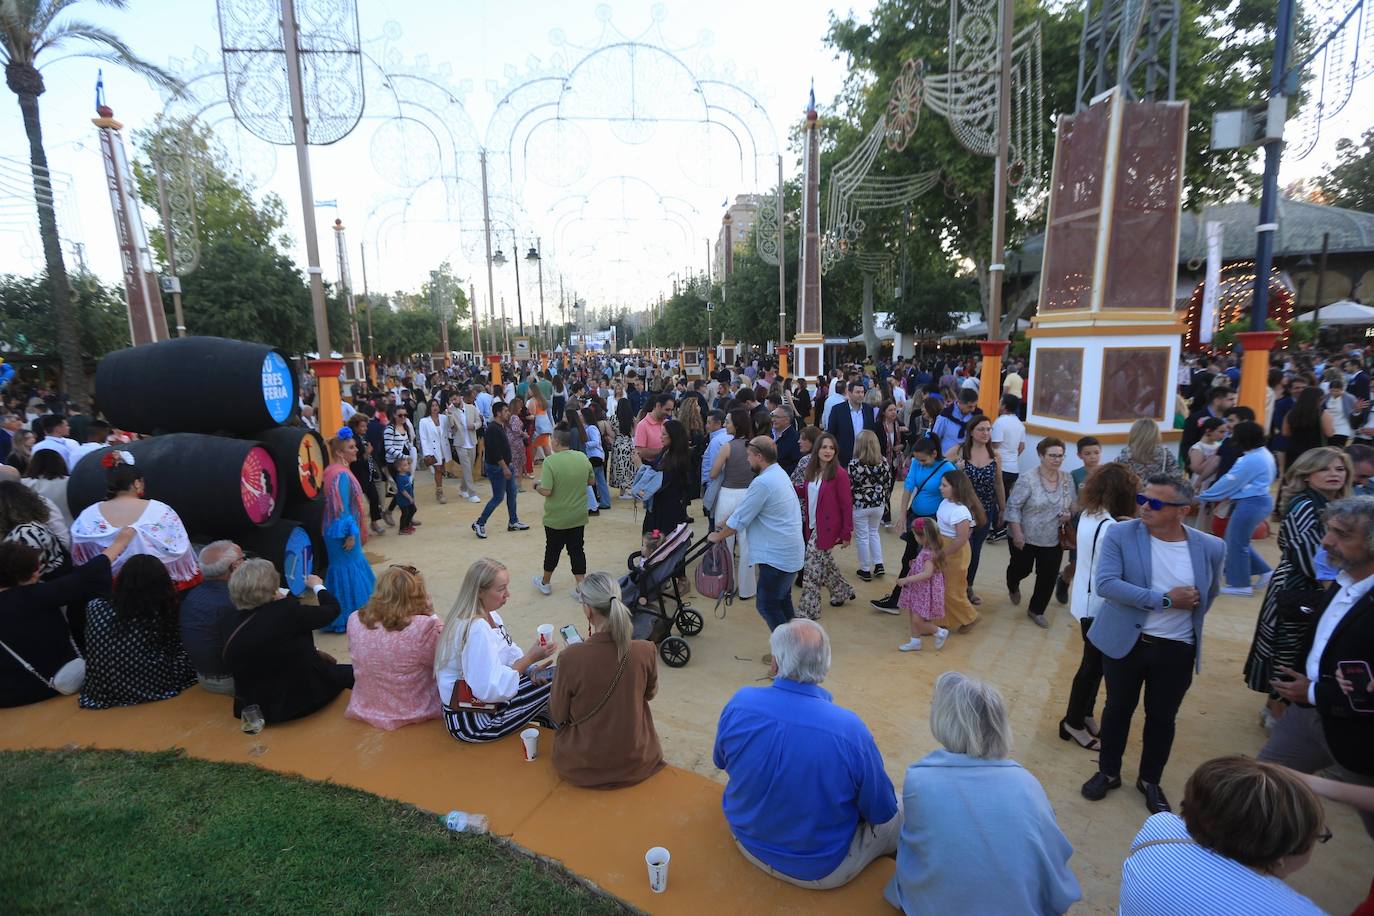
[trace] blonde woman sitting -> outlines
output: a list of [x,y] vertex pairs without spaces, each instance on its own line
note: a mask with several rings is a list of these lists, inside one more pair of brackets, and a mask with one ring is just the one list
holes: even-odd
[[554,739],[553,763],[561,778],[577,786],[611,788],[636,784],[666,766],[649,704],[657,692],[656,650],[652,642],[632,639],[632,620],[629,608],[622,602],[618,582],[605,572],[588,574],[577,589],[591,634],[585,641],[569,646],[561,653],[548,708],[559,728]]
[[537,641],[523,653],[511,638],[498,611],[509,599],[509,574],[505,566],[495,559],[483,558],[471,564],[453,606],[446,618],[434,661],[434,671],[447,729],[456,740],[473,743],[492,741],[521,730],[533,720],[549,726],[548,709],[551,681],[529,670],[534,663],[550,657],[556,648],[553,642],[543,646]]
[[412,566],[392,565],[379,577],[369,603],[349,616],[347,623],[349,654],[353,665],[355,682],[345,715],[386,731],[440,717],[443,711],[439,700],[434,670],[436,646],[444,625],[436,615],[422,575]]

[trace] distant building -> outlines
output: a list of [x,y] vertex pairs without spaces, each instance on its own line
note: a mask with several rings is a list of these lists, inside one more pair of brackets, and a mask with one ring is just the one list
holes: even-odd
[[[762,202],[762,196],[754,194],[743,194],[737,196],[722,218],[722,225],[714,248],[712,278],[715,282],[724,282],[733,268],[733,258],[735,254],[743,251]],[[730,241],[727,250],[727,236]]]

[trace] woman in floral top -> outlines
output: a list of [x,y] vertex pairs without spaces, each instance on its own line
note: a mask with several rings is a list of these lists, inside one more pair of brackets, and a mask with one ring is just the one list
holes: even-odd
[[1020,605],[1020,582],[1034,571],[1035,581],[1028,614],[1039,627],[1048,628],[1044,613],[1057,580],[1064,553],[1060,545],[1060,527],[1070,520],[1074,501],[1072,479],[1061,470],[1065,452],[1065,444],[1057,437],[1045,437],[1036,446],[1041,462],[1036,471],[1019,475],[1007,502],[1006,518],[1011,544],[1011,557],[1007,572],[1007,587],[1013,604]]
[[892,470],[882,451],[877,435],[872,430],[863,430],[856,442],[853,456],[848,466],[853,502],[853,537],[857,547],[859,565],[858,576],[866,582],[885,574],[880,532],[882,515],[892,484]]
[[138,554],[150,555],[162,562],[178,590],[186,590],[201,582],[201,573],[182,520],[170,506],[157,500],[144,498],[143,473],[132,464],[132,457],[126,452],[110,451],[101,457],[107,468],[107,498],[84,509],[71,526],[72,554],[77,565],[81,565],[108,548],[121,528],[132,527],[136,533],[129,546],[112,565],[113,574],[117,579],[125,563]]
[[368,605],[351,614],[346,625],[355,681],[345,715],[387,731],[443,716],[433,668],[436,645],[444,626],[442,620],[434,615],[433,603],[426,590],[423,577],[414,567],[393,565],[379,577]]

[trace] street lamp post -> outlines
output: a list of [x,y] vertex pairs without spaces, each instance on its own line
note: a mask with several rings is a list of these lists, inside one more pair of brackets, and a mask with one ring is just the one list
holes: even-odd
[[523,320],[522,294],[519,273],[519,244],[513,228],[512,231],[512,240],[513,244],[512,257],[515,275],[517,299],[517,313],[520,335],[525,336],[525,326]]
[[534,262],[537,266],[540,309],[540,322],[541,330],[540,335],[541,349],[545,348],[545,338],[548,330],[545,322],[544,299],[544,291],[542,279],[542,240],[536,237],[536,245],[530,248],[525,260]]

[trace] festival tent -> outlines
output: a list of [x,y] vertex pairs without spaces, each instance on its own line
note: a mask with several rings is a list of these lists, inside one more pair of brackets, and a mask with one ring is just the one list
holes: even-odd
[[[979,320],[971,323],[962,325],[950,334],[951,337],[963,338],[984,337],[989,333],[986,321]],[[1024,319],[1016,321],[1016,331],[1026,331],[1030,326],[1030,322]]]
[[[1339,326],[1374,326],[1374,307],[1362,304],[1352,300],[1343,300],[1321,307],[1319,317],[1322,325]],[[1301,321],[1313,321],[1318,317],[1316,311],[1301,314],[1294,320]]]

